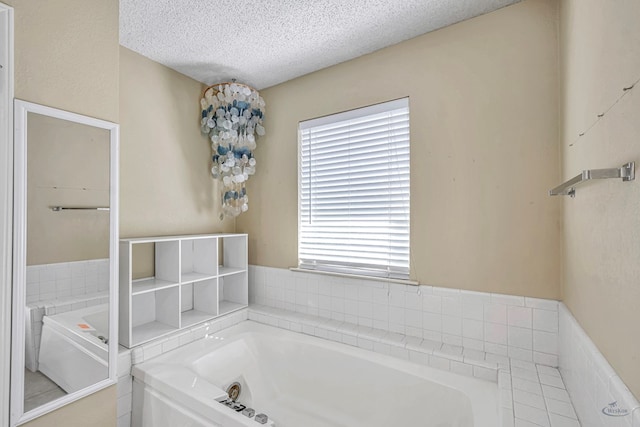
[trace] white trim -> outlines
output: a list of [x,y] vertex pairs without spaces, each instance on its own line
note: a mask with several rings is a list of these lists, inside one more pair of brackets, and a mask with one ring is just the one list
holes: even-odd
[[142,243],[149,243],[166,241],[183,240],[193,240],[213,238],[235,237],[240,236],[247,236],[247,233],[221,233],[217,234],[204,234],[182,235],[166,236],[150,237],[128,238],[124,238],[120,239],[120,242],[127,242],[139,244]]
[[[117,326],[118,312],[118,172],[119,146],[119,125],[114,123],[20,100],[15,100],[14,186],[14,217],[13,268],[13,309],[11,360],[11,426],[19,425],[104,388],[117,383],[118,330]],[[25,413],[23,408],[24,392],[25,313],[26,253],[27,148],[27,116],[29,112],[109,130],[110,135],[110,259],[109,378],[79,391],[67,395]]]
[[[26,146],[22,142],[25,138],[24,133],[26,129],[26,111],[18,112],[17,105],[14,112],[15,127],[14,132],[14,205],[13,263],[12,337],[11,390],[11,425],[15,424],[23,412],[23,383],[24,359],[25,321],[15,321],[15,319],[24,319],[26,270]],[[23,268],[15,268],[21,264]]]
[[3,67],[0,71],[0,85],[6,89],[2,93],[0,112],[0,131],[2,135],[0,146],[0,170],[4,171],[0,176],[0,269],[2,277],[0,279],[0,414],[4,414],[0,419],[0,427],[8,427],[9,417],[10,375],[11,315],[12,245],[13,180],[13,121],[14,71],[13,8],[0,2],[0,30],[4,39],[1,49],[0,63]]
[[115,124],[110,130],[110,245],[110,282],[109,292],[110,296],[109,325],[109,380],[116,384],[118,380],[117,372],[118,348],[119,339],[118,335],[119,303],[119,154],[119,125]]
[[367,116],[385,112],[396,109],[409,108],[409,98],[405,97],[368,106],[316,118],[299,122],[299,129],[300,131],[311,128],[344,121],[351,120]]
[[323,275],[339,277],[355,279],[359,279],[383,282],[386,283],[392,283],[415,286],[419,286],[419,282],[410,280],[388,278],[384,277],[363,275],[350,274],[346,273],[334,272],[322,270],[316,270],[304,268],[296,267],[290,267],[289,270],[296,272],[316,274]]

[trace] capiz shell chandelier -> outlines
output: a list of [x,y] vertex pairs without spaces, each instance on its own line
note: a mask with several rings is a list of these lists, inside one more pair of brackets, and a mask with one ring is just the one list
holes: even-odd
[[234,81],[211,85],[206,89],[200,102],[202,110],[201,117],[201,131],[209,136],[213,153],[211,172],[213,177],[222,183],[222,212],[219,218],[234,217],[248,210],[248,198],[245,185],[249,177],[255,173],[256,163],[253,152],[256,147],[256,136],[261,136],[265,134],[263,123],[265,103],[258,91],[246,85]]

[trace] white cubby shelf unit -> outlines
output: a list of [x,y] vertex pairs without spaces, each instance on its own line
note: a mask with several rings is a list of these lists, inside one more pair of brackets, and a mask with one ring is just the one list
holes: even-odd
[[[130,348],[173,332],[243,308],[248,306],[248,279],[247,234],[211,234],[207,235],[193,235],[120,239],[119,333],[121,345]],[[155,276],[134,279],[137,264],[136,245],[153,245]]]

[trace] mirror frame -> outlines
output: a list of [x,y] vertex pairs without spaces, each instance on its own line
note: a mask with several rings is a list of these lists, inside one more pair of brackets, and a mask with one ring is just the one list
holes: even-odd
[[12,256],[12,244],[13,180],[13,108],[14,86],[14,11],[12,7],[0,2],[0,63],[4,66],[0,71],[0,141],[2,141],[0,150],[0,204],[0,282],[2,286],[0,290],[0,414],[4,414],[0,419],[0,427],[7,427],[9,422],[10,370],[11,302]]
[[[118,328],[118,189],[119,135],[119,124],[16,99],[14,105],[14,207],[12,327],[11,388],[10,402],[11,412],[11,426],[19,425],[117,383]],[[25,330],[26,292],[27,172],[27,113],[34,113],[108,130],[110,134],[110,212],[109,255],[110,259],[109,284],[109,371],[108,378],[78,391],[71,393],[24,413]]]

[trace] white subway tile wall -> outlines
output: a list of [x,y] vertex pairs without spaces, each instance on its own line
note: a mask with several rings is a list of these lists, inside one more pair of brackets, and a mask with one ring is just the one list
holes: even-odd
[[[559,311],[560,339],[559,351],[560,357],[560,371],[578,416],[583,427],[640,427],[640,403],[628,389],[591,340],[580,326],[564,304],[560,304]],[[566,415],[566,409],[558,405],[558,415]]]
[[249,289],[250,303],[301,313],[419,338],[492,354],[554,367],[558,367],[558,301],[469,291],[420,285],[416,286],[362,279],[355,279],[308,273],[258,266],[249,266]]
[[133,384],[131,373],[131,350],[127,349],[123,347],[119,347],[118,362],[117,401],[117,427],[130,427],[131,423],[132,401],[132,382]]
[[26,306],[25,339],[25,368],[33,372],[38,371],[38,361],[40,346],[43,323],[42,321],[45,311],[44,307],[30,306]]
[[27,266],[26,271],[26,292],[27,304],[37,302],[85,295],[108,291],[109,285],[109,259],[96,259],[83,261]]

